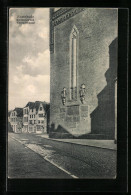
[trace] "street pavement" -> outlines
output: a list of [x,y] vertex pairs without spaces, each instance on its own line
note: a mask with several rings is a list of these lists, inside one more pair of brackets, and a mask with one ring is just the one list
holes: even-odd
[[85,145],[97,147],[110,149],[117,150],[117,144],[114,143],[114,140],[104,140],[88,139],[66,139],[68,138],[64,139],[60,139],[48,138],[50,137],[46,134],[42,134],[38,135],[40,136],[47,139],[55,140],[64,142],[73,143],[79,144],[81,145]]
[[53,146],[47,145],[45,144],[43,138],[34,134],[19,134],[9,133],[8,136],[8,177],[13,178],[68,178],[99,178],[101,177],[101,173],[97,173],[98,171],[96,166],[96,170],[89,164],[79,159],[69,156],[61,151],[61,152],[58,150],[51,147]]
[[[9,135],[8,144],[8,177],[11,178],[55,178],[56,176],[59,178],[71,178],[71,176],[62,171],[55,166],[50,163],[42,158],[39,154],[31,150],[27,147],[14,139],[11,135]],[[15,137],[14,134],[13,137]]]

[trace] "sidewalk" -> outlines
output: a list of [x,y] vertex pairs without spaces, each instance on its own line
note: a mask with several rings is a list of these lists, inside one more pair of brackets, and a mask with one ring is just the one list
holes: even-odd
[[114,150],[117,150],[117,144],[114,144],[114,140],[99,140],[83,139],[55,139],[49,138],[49,137],[46,133],[45,135],[40,134],[35,136],[39,136],[50,140],[60,141],[58,142],[72,143],[81,145],[90,146],[98,147],[103,148]]

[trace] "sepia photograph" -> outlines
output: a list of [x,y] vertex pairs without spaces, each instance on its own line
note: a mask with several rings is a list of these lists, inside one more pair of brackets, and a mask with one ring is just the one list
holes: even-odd
[[116,179],[117,175],[117,81],[118,59],[118,8],[97,8],[77,7],[25,8],[23,7],[19,8],[9,7],[8,30],[8,125],[7,174],[9,179],[30,179],[34,178],[45,179]]

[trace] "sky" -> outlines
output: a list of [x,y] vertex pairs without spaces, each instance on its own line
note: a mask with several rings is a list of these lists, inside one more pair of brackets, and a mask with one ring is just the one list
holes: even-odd
[[[9,79],[8,100],[9,110],[13,109],[16,107],[23,107],[30,101],[45,101],[50,102],[50,65],[49,42],[49,8],[10,8],[9,13]],[[23,17],[24,16],[33,16],[34,18],[35,24],[18,24],[16,21],[17,18]]]

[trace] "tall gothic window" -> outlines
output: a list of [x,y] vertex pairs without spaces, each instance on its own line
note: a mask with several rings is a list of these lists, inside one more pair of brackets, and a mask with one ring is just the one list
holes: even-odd
[[76,27],[74,26],[71,32],[70,39],[70,99],[72,100],[76,100],[77,98],[77,61],[78,45],[78,31]]

